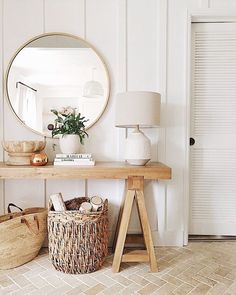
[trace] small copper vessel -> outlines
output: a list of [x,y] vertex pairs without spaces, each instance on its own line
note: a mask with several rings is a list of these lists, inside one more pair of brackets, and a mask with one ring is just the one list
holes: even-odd
[[48,163],[48,159],[46,153],[36,153],[32,155],[30,161],[31,165],[36,166],[43,166],[47,164]]

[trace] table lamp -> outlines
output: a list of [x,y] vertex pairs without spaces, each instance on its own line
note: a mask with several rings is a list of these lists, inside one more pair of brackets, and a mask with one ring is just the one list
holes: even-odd
[[134,91],[127,92],[116,94],[116,110],[115,126],[123,128],[134,128],[134,131],[126,138],[125,147],[125,158],[128,163],[132,165],[145,165],[151,158],[151,143],[149,139],[139,128],[139,127],[143,128],[156,127],[160,125],[160,109],[161,97],[159,93],[154,92]]

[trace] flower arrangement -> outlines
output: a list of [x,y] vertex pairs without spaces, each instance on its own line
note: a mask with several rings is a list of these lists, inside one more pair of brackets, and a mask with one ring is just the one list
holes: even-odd
[[81,145],[82,143],[83,145],[86,135],[88,138],[88,134],[85,130],[85,122],[89,121],[83,116],[81,116],[81,113],[76,113],[76,109],[69,106],[65,107],[58,111],[54,109],[50,110],[56,117],[55,121],[55,125],[49,124],[48,129],[52,131],[52,137],[53,137],[60,134],[63,136],[69,134],[74,134],[79,135]]

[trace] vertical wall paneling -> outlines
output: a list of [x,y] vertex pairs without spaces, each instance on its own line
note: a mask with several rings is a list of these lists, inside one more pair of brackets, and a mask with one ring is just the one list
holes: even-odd
[[186,69],[185,64],[186,58],[184,49],[186,44],[186,9],[198,9],[201,4],[199,1],[190,0],[180,0],[182,1],[168,0],[168,21],[167,40],[168,44],[167,51],[167,94],[168,100],[166,108],[166,163],[172,167],[172,179],[167,186],[167,213],[166,217],[167,225],[167,238],[169,233],[173,233],[174,243],[178,242],[183,243],[183,226],[184,222],[183,213],[183,199],[184,191],[183,186],[184,174],[185,152],[186,147],[185,124],[186,105],[185,98],[186,89],[185,76]]
[[109,236],[110,240],[110,244],[112,244],[113,236],[116,226],[118,211],[119,213],[120,203],[120,197],[118,193],[119,191],[119,187],[120,183],[122,186],[122,181],[110,180],[88,180],[88,196],[92,196],[96,195],[100,196],[104,199],[107,198],[109,203],[109,208],[108,212],[109,216],[109,229],[110,233]]
[[[103,58],[108,68],[111,85],[111,91],[109,101],[106,109],[99,121],[89,130],[89,138],[84,148],[95,155],[95,159],[104,160],[116,160],[118,152],[117,137],[117,128],[115,127],[114,116],[115,106],[114,108],[115,96],[117,89],[117,68],[118,70],[117,55],[118,42],[117,33],[118,14],[117,7],[117,1],[103,0],[100,1],[86,0],[86,39],[95,46]],[[89,196],[98,194],[109,199],[109,211],[114,213],[110,218],[111,229],[114,230],[120,200],[119,193],[119,188],[122,182],[114,180],[88,180],[88,194]]]
[[85,195],[85,184],[84,180],[77,179],[75,180],[47,180],[46,183],[46,202],[48,201],[48,197],[52,194],[54,194],[60,192],[62,193],[64,199],[66,200]]
[[225,1],[219,0],[209,0],[209,7],[215,9],[234,9],[236,8],[236,4],[235,0],[223,0]]
[[210,8],[210,0],[200,0],[201,2],[200,1],[201,8]]
[[184,33],[180,37],[180,32],[184,32],[184,16],[185,1],[179,1],[178,6],[175,0],[169,0],[168,3],[168,43],[167,52],[168,56],[167,63],[167,93],[168,97],[166,125],[166,161],[172,168],[172,179],[167,188],[167,204],[166,202],[167,209],[166,216],[167,226],[167,231],[174,231],[180,228],[178,224],[182,222],[179,212],[181,212],[182,206],[182,197],[183,193],[182,186],[183,178],[182,163],[184,155],[183,150],[184,145],[183,130],[184,103],[182,99],[182,93],[184,93],[184,84],[183,80],[184,72],[184,53],[182,50],[184,43]]
[[[118,24],[116,29],[118,38],[117,51],[117,70],[116,75],[117,79],[116,80],[117,90],[114,96],[118,93],[127,91],[127,0],[118,0],[117,3],[117,9],[118,13],[117,18],[117,24]],[[116,128],[117,136],[117,145],[118,149],[117,151],[116,160],[120,161],[124,161],[124,144],[126,136],[126,129],[122,128]],[[118,209],[116,215],[118,218],[118,213],[123,200],[125,196],[126,182],[121,180],[117,182],[118,192],[118,199],[116,205],[118,205]],[[114,99],[115,101],[115,96]]]
[[157,0],[151,0],[147,1],[139,0],[129,0],[127,3],[127,65],[128,72],[127,73],[128,90],[130,91],[134,90],[137,91],[141,90],[148,91],[156,91],[157,63],[157,59],[158,55],[156,38],[157,36],[157,22],[160,19],[156,17],[157,9]]
[[43,180],[6,180],[5,183],[5,210],[9,203],[13,203],[23,208],[34,207],[40,207],[44,206],[44,184]]
[[[5,74],[9,61],[20,46],[34,36],[42,33],[43,23],[43,2],[36,0],[24,0],[20,1],[14,0],[5,0],[3,3],[3,22],[4,26],[3,31],[4,73]],[[5,181],[5,203],[6,207],[9,202],[14,202],[20,206],[24,207],[33,206],[43,206],[43,198],[44,192],[42,180],[31,181],[25,180]],[[24,140],[22,139],[30,140],[35,139],[42,140],[42,137],[37,135],[26,128],[18,121],[13,113],[10,109],[8,103],[4,103],[4,134],[6,140]]]
[[118,92],[126,91],[127,89],[127,0],[119,0],[121,1],[117,1],[118,7],[118,21],[117,32],[118,36],[117,53],[117,58],[118,62],[117,67],[118,71],[117,72],[117,88]]
[[[3,31],[4,37],[4,75],[5,75],[8,65],[11,59],[19,48],[26,42],[33,37],[42,33],[43,25],[43,2],[35,0],[24,0],[20,1],[14,0],[4,0],[4,6],[3,17],[4,27]],[[42,137],[30,131],[17,120],[15,116],[11,110],[8,103],[4,103],[4,119],[5,139],[21,140],[24,139],[37,139],[41,141]]]
[[[3,14],[3,21],[1,25],[0,48],[2,47],[2,61],[1,82],[10,59],[18,48],[25,42],[34,36],[45,32],[60,31],[74,34],[85,38],[95,46],[101,54],[107,64],[111,80],[111,96],[106,110],[101,118],[89,131],[90,136],[84,147],[84,151],[93,153],[97,160],[123,160],[125,130],[114,127],[115,101],[115,93],[130,90],[145,90],[160,91],[162,95],[161,128],[146,130],[147,134],[153,142],[153,160],[157,159],[173,167],[173,180],[166,182],[147,182],[145,193],[153,197],[147,200],[147,206],[151,216],[151,222],[155,243],[162,244],[181,244],[183,240],[183,218],[184,168],[186,140],[185,129],[186,120],[185,81],[186,69],[185,65],[186,19],[186,9],[220,9],[224,8],[231,9],[236,9],[235,0],[157,0],[103,0],[97,1],[84,0],[1,0],[0,10]],[[42,205],[45,187],[43,180],[35,181],[33,187],[28,181],[20,180],[6,181],[5,190],[6,205],[9,201],[15,201],[23,206],[36,205]],[[5,139],[43,139],[35,134],[23,126],[15,117],[7,103],[3,104],[3,95],[0,106],[0,123],[0,140],[5,132]],[[88,194],[101,194],[109,197],[112,215],[112,224],[116,216],[112,214],[119,206],[125,185],[123,181],[95,181],[90,180],[87,184]],[[46,190],[48,195],[54,192],[62,191],[66,198],[85,194],[85,182],[80,180],[71,181],[47,181]],[[138,230],[137,219],[133,218],[130,230]],[[52,142],[48,140],[48,151],[52,151]],[[3,188],[0,184],[0,198],[3,193]],[[0,159],[3,159],[3,153],[0,147]],[[22,188],[21,195],[17,190],[18,186]],[[0,83],[0,93],[4,90]]]
[[192,69],[191,60],[191,16],[188,10],[186,12],[186,42],[185,40],[186,51],[185,60],[186,58],[185,65],[186,72],[185,75],[185,84],[186,97],[185,102],[186,106],[185,127],[185,140],[186,144],[185,161],[184,159],[185,164],[183,176],[184,176],[183,185],[183,192],[184,190],[183,199],[183,228],[184,234],[183,232],[184,245],[188,245],[189,222],[189,153],[190,145],[189,147],[190,130],[189,126],[190,118],[190,108],[191,86],[190,88],[191,80],[191,67]]
[[[85,33],[85,0],[45,0],[45,13],[44,18],[45,22],[44,26],[47,33],[52,32],[60,32],[73,34],[77,36],[84,37]],[[84,196],[86,192],[85,189],[85,180],[68,180],[64,181],[54,180],[48,180],[46,183],[46,191],[47,199],[52,193],[62,192],[64,199],[68,199],[80,196]],[[52,150],[53,143],[57,144],[56,151],[59,153],[58,140],[52,140],[48,139],[48,149]]]
[[117,149],[116,142],[117,130],[114,125],[114,96],[116,92],[117,54],[117,44],[118,46],[117,37],[117,8],[116,1],[103,0],[98,2],[95,2],[91,0],[86,0],[86,15],[87,19],[86,26],[86,39],[94,45],[104,60],[107,66],[110,78],[111,88],[110,96],[107,107],[101,118],[99,120],[93,127],[89,129],[89,137],[88,144],[84,147],[95,155],[95,158],[99,158],[101,160],[108,160],[116,158],[118,147]]
[[[147,2],[140,0],[132,0],[127,2],[127,80],[127,90],[132,91],[159,91],[157,83],[157,78],[159,74],[158,66],[159,47],[157,41],[157,33],[159,17],[157,17],[157,7],[160,2],[153,0]],[[157,209],[155,205],[155,197],[157,197],[157,186],[152,182],[146,182],[145,189],[145,194],[150,197],[145,200],[149,215],[151,228],[153,230],[157,230]],[[144,129],[145,134],[149,137],[152,143],[152,160],[157,160],[157,150],[158,134],[159,130],[156,128]],[[132,214],[130,225],[130,231],[134,232],[139,229],[138,214]],[[132,133],[132,129],[128,131]]]
[[[117,82],[116,80],[117,88],[117,93],[122,92],[127,92],[127,0],[121,0],[117,2],[118,19],[117,32],[118,39],[117,50]],[[122,128],[116,128],[117,135],[117,145],[118,149],[117,154],[117,160],[124,161],[124,143],[126,136],[126,129]]]
[[117,55],[117,43],[116,30],[117,10],[116,1],[102,0],[98,2],[95,2],[91,0],[86,0],[86,39],[94,45],[104,60],[108,68],[109,76],[110,76],[111,88],[110,96],[107,107],[102,116],[96,124],[88,130],[89,138],[84,148],[96,156],[94,157],[103,160],[109,160],[114,159],[114,154],[116,156],[118,149],[116,143],[117,130],[114,124],[114,95],[116,92]]
[[84,38],[85,32],[85,25],[84,21],[85,13],[84,15],[85,9],[85,0],[45,0],[45,28],[46,32],[64,32],[74,34]]
[[[161,94],[161,125],[159,129],[159,136],[157,144],[157,160],[166,163],[166,121],[167,115],[166,111],[167,99],[167,66],[166,68],[167,60],[167,28],[168,20],[167,16],[168,12],[168,1],[164,0],[160,0],[157,9],[157,15],[161,16],[157,24],[157,47],[159,50],[158,61],[157,65],[159,73],[159,90]],[[156,199],[158,215],[158,237],[161,238],[163,234],[166,230],[167,220],[166,221],[167,216],[166,191],[166,182],[159,182],[158,184],[154,184],[157,186],[157,195]]]

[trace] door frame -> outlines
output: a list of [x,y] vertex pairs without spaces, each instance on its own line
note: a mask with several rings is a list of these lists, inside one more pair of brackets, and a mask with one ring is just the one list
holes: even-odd
[[185,26],[186,30],[185,57],[185,103],[186,107],[185,120],[185,141],[186,145],[185,152],[184,177],[184,193],[183,200],[184,212],[183,237],[183,245],[187,245],[188,243],[189,226],[190,196],[190,150],[189,146],[191,115],[191,109],[190,111],[191,103],[191,75],[192,71],[191,64],[191,50],[192,44],[191,40],[192,30],[192,23],[207,22],[236,22],[236,14],[229,10],[204,9],[202,10],[191,10],[187,9],[186,14],[186,22]]

